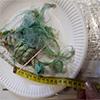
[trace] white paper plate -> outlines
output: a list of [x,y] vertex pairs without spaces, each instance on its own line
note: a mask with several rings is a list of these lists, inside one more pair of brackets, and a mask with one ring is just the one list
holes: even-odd
[[[22,9],[24,9],[28,7],[32,7],[34,5],[40,6],[47,2],[51,3],[55,3],[57,6],[57,8],[53,10],[52,10],[47,14],[51,19],[51,25],[55,27],[56,29],[60,31],[59,34],[61,41],[62,45],[66,46],[69,45],[73,45],[74,48],[76,53],[75,54],[74,62],[70,64],[71,65],[67,67],[67,73],[65,76],[72,78],[75,78],[81,68],[85,58],[87,49],[87,33],[85,25],[84,20],[78,8],[76,3],[72,0],[3,0],[1,1],[0,2],[0,27],[2,27],[5,23],[7,21],[11,18],[13,14]],[[13,74],[12,69],[12,67],[6,62],[2,59],[0,57],[0,80],[2,84],[6,86],[9,90],[19,95],[32,98],[38,98],[50,96],[64,89],[66,87],[60,86],[50,85],[46,85],[33,82],[23,78],[17,75]],[[1,47],[0,50],[1,52]]]

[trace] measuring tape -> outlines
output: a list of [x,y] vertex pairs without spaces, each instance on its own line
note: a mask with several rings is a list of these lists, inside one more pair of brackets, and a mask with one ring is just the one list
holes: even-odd
[[[14,73],[23,77],[30,80],[41,83],[46,84],[57,85],[71,87],[76,88],[85,89],[85,82],[75,80],[75,79],[68,78],[56,77],[49,77],[37,76],[33,73],[25,70],[23,68],[19,73],[18,70],[21,69],[15,66],[13,71]],[[100,92],[100,85],[99,84],[95,84],[95,85]]]
[[[46,84],[57,85],[71,87],[76,88],[85,89],[85,82],[75,80],[75,79],[68,78],[56,77],[50,77],[36,76],[37,75],[33,73],[25,70],[23,68],[19,73],[18,71],[20,68],[16,66],[15,66],[13,70],[14,73],[23,77],[27,79],[32,80],[32,81],[41,83]],[[13,65],[1,52],[0,54],[1,58],[8,62],[12,67]],[[99,84],[95,84],[95,85],[100,92],[100,85]]]

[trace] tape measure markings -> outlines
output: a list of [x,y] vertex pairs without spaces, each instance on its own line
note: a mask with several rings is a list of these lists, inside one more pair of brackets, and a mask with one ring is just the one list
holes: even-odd
[[[18,71],[20,68],[16,66],[14,67],[13,71],[14,73],[23,77],[30,80],[41,83],[46,84],[58,85],[70,87],[76,88],[85,89],[85,82],[80,81],[73,79],[68,78],[56,77],[47,77],[39,76],[39,77],[34,74],[34,73],[27,71],[23,69],[19,72]],[[11,66],[14,66],[1,52],[0,54],[1,58],[8,62]],[[99,90],[100,92],[100,85],[99,84],[95,84],[95,85]]]
[[[66,78],[58,77],[49,77],[37,76],[33,73],[25,70],[23,68],[20,72],[16,72],[20,69],[19,68],[15,66],[14,69],[13,73],[14,71],[14,73],[19,75],[30,80],[41,83],[46,84],[58,85],[63,86],[71,87],[76,88],[85,89],[85,82],[75,80],[75,79]],[[100,85],[99,84],[95,84],[96,86],[99,90],[100,92]]]

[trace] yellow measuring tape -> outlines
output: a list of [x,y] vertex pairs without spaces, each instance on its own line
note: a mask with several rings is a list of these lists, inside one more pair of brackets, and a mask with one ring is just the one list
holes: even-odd
[[[18,71],[20,68],[16,66],[14,67],[13,71],[14,73],[23,77],[30,80],[41,83],[46,84],[57,85],[71,87],[76,88],[85,89],[85,82],[75,80],[75,79],[68,78],[56,77],[45,77],[39,76],[39,77],[34,74],[34,73],[27,71],[23,69],[19,72]],[[3,55],[5,51],[2,53],[0,51],[0,57],[10,64],[11,66],[15,66],[11,63],[13,62],[11,62],[7,59],[9,58],[7,58]],[[95,85],[100,92],[100,85],[99,84],[95,84]]]
[[[19,75],[27,79],[37,82],[45,84],[58,85],[70,87],[76,88],[85,89],[85,82],[75,80],[75,79],[68,78],[56,77],[47,77],[37,76],[33,73],[22,69],[20,72],[18,72],[19,68],[15,66],[13,70],[14,73]],[[95,85],[100,92],[100,85],[99,84],[95,84]]]

